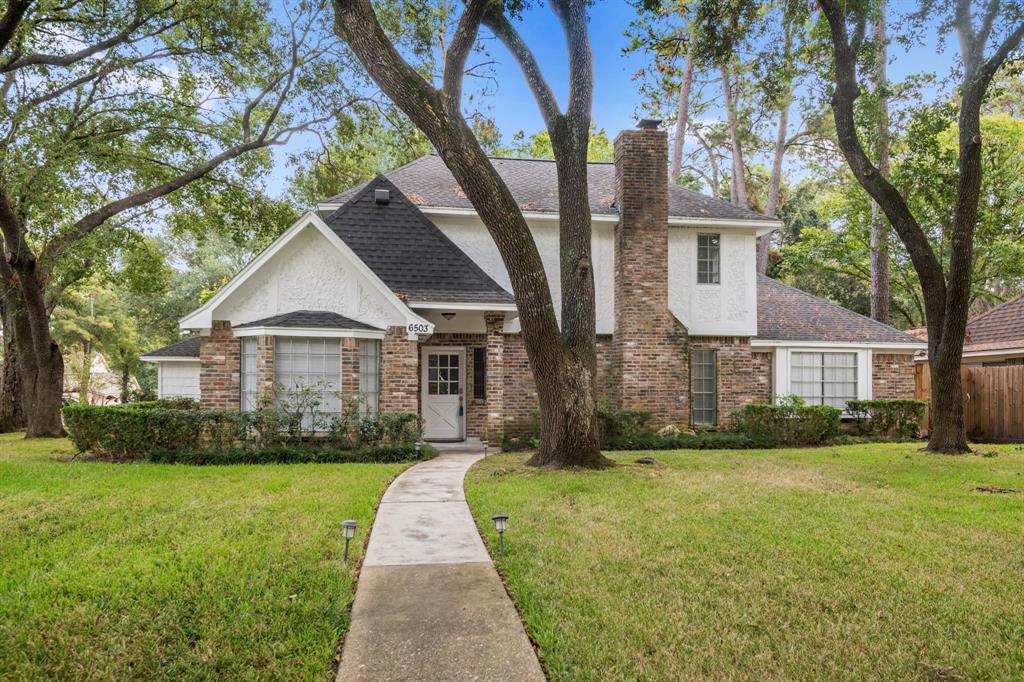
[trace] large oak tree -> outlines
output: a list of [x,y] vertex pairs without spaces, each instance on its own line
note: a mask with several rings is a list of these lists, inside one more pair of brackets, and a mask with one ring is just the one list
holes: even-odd
[[939,23],[940,28],[954,32],[960,46],[961,70],[958,123],[958,173],[947,270],[942,263],[903,194],[889,180],[868,154],[861,140],[855,118],[855,102],[863,91],[860,81],[858,53],[864,45],[868,16],[866,3],[837,0],[817,0],[828,24],[833,62],[834,89],[830,98],[840,147],[855,178],[885,214],[906,249],[920,280],[927,321],[929,362],[932,382],[931,425],[928,450],[952,454],[969,451],[964,426],[960,365],[970,304],[974,238],[982,180],[982,144],[980,116],[987,91],[996,73],[1018,49],[1024,36],[1024,5],[1011,0],[955,1],[951,9],[932,0],[922,0],[919,14]]
[[[496,244],[508,272],[517,303],[524,342],[537,387],[540,411],[540,448],[530,461],[531,465],[600,467],[610,463],[599,452],[595,394],[596,354],[595,290],[591,254],[591,220],[587,182],[587,155],[594,79],[591,46],[587,29],[586,0],[553,0],[550,4],[563,29],[568,49],[569,92],[564,110],[560,105],[533,54],[512,21],[515,8],[496,0],[468,0],[449,41],[444,41],[443,68],[436,85],[408,62],[384,30],[370,0],[334,0],[336,34],[347,43],[380,88],[427,136],[477,211]],[[515,199],[486,156],[463,113],[463,87],[467,61],[477,42],[481,25],[493,32],[518,62],[535,97],[550,138],[557,171],[559,198],[561,315],[556,314],[547,277],[535,241]]]
[[9,3],[0,21],[0,236],[5,338],[13,341],[28,437],[61,435],[62,356],[50,330],[50,318],[63,290],[90,273],[96,261],[110,257],[97,246],[107,230],[148,219],[169,201],[201,203],[212,185],[227,184],[267,158],[255,152],[286,143],[292,135],[332,119],[347,95],[335,38],[322,29],[324,7],[314,3],[284,9],[282,21],[269,19],[265,5],[254,0],[78,0],[69,3],[41,0]]

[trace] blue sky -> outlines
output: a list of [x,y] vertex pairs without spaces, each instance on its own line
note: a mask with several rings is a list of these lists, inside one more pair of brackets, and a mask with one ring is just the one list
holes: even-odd
[[[628,40],[624,34],[636,10],[631,5],[621,0],[596,0],[590,11],[590,31],[595,63],[595,92],[592,119],[612,137],[620,130],[634,126],[641,103],[638,84],[631,76],[646,64],[643,53],[622,54]],[[542,130],[543,124],[532,96],[515,61],[495,39],[487,40],[489,55],[497,61],[493,68],[494,82],[488,84],[489,95],[478,105],[481,111],[494,119],[507,140],[520,129],[530,133]],[[524,15],[518,29],[533,51],[555,94],[564,100],[567,89],[566,49],[561,29],[556,18],[542,2]],[[940,77],[948,74],[953,56],[948,45],[943,53],[937,53],[936,39],[934,35],[927,37],[926,44],[906,49],[894,43],[890,46],[889,79],[898,80],[912,73],[933,69]],[[285,188],[289,171],[284,165],[285,154],[278,153],[276,167],[270,182],[271,191],[278,194]],[[890,0],[890,12],[909,8],[905,0]],[[898,22],[890,19],[890,36],[898,30]],[[707,115],[719,117],[721,113],[713,108]],[[309,138],[296,143],[311,144],[316,140]],[[467,91],[473,88],[471,79],[467,83]]]

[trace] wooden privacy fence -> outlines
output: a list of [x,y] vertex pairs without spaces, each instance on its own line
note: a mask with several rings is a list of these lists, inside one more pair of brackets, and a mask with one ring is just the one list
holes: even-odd
[[[961,367],[961,380],[964,397],[964,415],[967,434],[972,440],[998,442],[1024,441],[1024,365],[991,367]],[[926,363],[916,363],[915,394],[917,399],[929,401],[931,396],[930,374]],[[924,433],[929,429],[927,414],[921,428]]]

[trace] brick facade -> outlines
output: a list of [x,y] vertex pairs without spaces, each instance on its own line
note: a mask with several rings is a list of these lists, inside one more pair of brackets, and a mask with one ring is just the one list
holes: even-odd
[[203,409],[236,410],[240,409],[240,342],[234,335],[229,321],[213,321],[210,335],[202,337],[200,341],[200,404]]
[[[379,408],[381,412],[419,412],[419,346],[415,340],[407,340],[407,332],[404,327],[392,326],[387,331],[381,344],[380,361],[380,399]],[[358,374],[355,384],[358,388]]]
[[615,324],[611,352],[613,402],[623,409],[640,409],[652,412],[655,424],[677,423],[688,419],[688,361],[686,330],[668,310],[668,214],[667,133],[652,128],[622,131],[615,139],[615,185],[620,217],[614,232],[615,271],[614,280]]
[[904,399],[913,398],[915,394],[915,371],[913,354],[896,354],[872,353],[872,398],[877,399]]
[[360,388],[360,359],[359,340],[354,338],[341,338],[340,343],[340,386],[343,404],[347,396],[358,396]]
[[759,352],[752,352],[752,364],[753,368],[751,394],[753,403],[769,404],[773,402],[774,396],[774,365],[773,360],[774,356],[772,352]]
[[272,396],[274,391],[275,379],[274,348],[274,336],[259,336],[256,340],[256,378],[257,400],[264,396]]

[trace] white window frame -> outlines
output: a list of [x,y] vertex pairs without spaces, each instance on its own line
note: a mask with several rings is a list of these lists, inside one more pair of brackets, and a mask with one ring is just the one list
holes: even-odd
[[[713,349],[692,349],[691,354],[691,392],[692,396],[691,409],[691,421],[694,426],[712,426],[717,425],[719,419],[718,408],[718,386],[717,351]],[[697,354],[710,354],[711,377],[701,377],[701,381],[711,380],[711,391],[697,391],[697,383],[698,379],[696,369],[698,365],[707,365],[707,363],[697,363]],[[696,399],[698,394],[703,395],[710,395],[712,399],[712,405],[710,409],[711,421],[698,421],[697,414]],[[709,408],[702,408],[706,412]]]
[[[254,411],[258,402],[257,368],[258,358],[257,337],[245,337],[240,340],[240,409],[244,412]],[[251,372],[246,370],[247,357],[252,359],[252,367]]]
[[[381,346],[381,341],[376,339],[360,339],[358,343],[359,361],[359,390],[364,399],[360,407],[363,416],[378,414],[379,410]],[[368,371],[367,358],[373,358],[374,364],[373,371]],[[372,353],[368,350],[372,348]]]
[[[695,268],[696,284],[704,286],[720,286],[722,275],[721,259],[722,261],[722,236],[720,233],[698,232],[696,236],[696,259]],[[701,257],[701,242],[702,238],[713,238],[717,240],[713,259]],[[714,281],[701,282],[701,263],[705,262],[712,263],[713,267],[709,274],[714,276]],[[704,248],[711,249],[710,245]]]
[[[311,385],[322,378],[330,382],[329,387],[321,390],[322,400],[318,414],[323,417],[340,416],[341,368],[342,370],[341,345],[339,338],[322,336],[300,337],[282,337],[275,337],[274,350],[274,376],[275,384],[280,384],[281,390],[287,393],[288,387],[281,377],[287,372],[292,380],[297,376],[305,377],[304,385]],[[285,371],[282,355],[285,347],[297,342],[306,342],[307,346],[312,341],[323,343],[324,352],[317,354],[306,353],[306,374],[297,373],[290,368]],[[323,370],[310,372],[310,361],[311,357],[318,357],[326,368],[328,358],[337,358],[336,371]],[[309,380],[308,376],[315,376],[315,380]],[[302,428],[309,428],[309,424],[304,424]],[[275,401],[279,400],[281,396],[277,394]],[[331,348],[335,352],[326,352]]]
[[777,399],[794,393],[791,387],[791,379],[792,353],[857,353],[857,399],[862,400],[872,399],[872,353],[871,348],[839,346],[811,346],[801,345],[797,346],[776,347],[773,360],[774,374],[774,397]]

